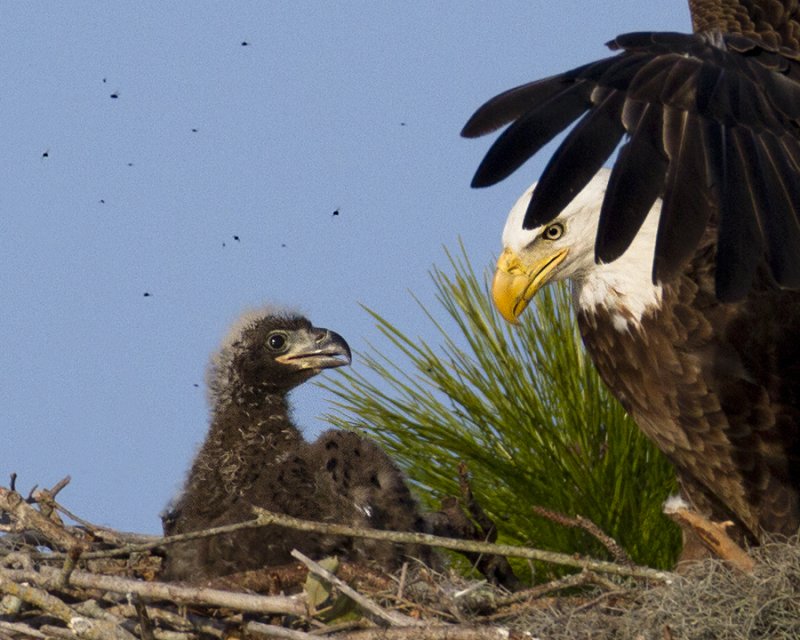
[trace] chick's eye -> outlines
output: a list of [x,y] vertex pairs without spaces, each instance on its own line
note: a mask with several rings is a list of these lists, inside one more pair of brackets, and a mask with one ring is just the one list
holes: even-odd
[[563,226],[559,223],[555,223],[547,226],[544,230],[542,234],[542,238],[549,240],[556,240],[560,238],[563,234],[564,230]]
[[285,334],[281,333],[273,333],[268,336],[266,341],[268,348],[274,351],[281,351],[285,347],[287,342],[287,338]]

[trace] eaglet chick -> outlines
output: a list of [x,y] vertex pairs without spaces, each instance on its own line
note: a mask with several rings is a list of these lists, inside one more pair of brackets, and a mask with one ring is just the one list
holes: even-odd
[[[183,491],[163,515],[164,535],[173,535],[253,519],[252,505],[300,518],[385,529],[421,531],[427,528],[400,471],[376,444],[354,433],[333,430],[323,433],[314,443],[307,443],[292,420],[288,394],[294,388],[326,369],[350,364],[350,347],[338,333],[315,327],[303,316],[268,309],[245,314],[237,321],[211,361],[207,379],[212,421],[206,439],[193,463]],[[410,555],[429,563],[432,558],[429,548],[395,545],[371,540],[344,538],[269,526],[169,545],[164,575],[167,580],[200,580],[293,561],[289,552],[295,548],[312,557],[335,555],[350,561],[374,561],[389,569],[396,568]]]

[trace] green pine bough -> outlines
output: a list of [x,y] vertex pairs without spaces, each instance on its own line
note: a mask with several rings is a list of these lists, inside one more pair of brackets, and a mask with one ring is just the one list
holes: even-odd
[[[386,342],[358,355],[356,368],[340,371],[319,384],[335,396],[333,411],[324,417],[336,427],[359,431],[376,440],[407,473],[423,503],[435,509],[441,496],[459,494],[457,465],[466,462],[477,499],[499,528],[498,542],[608,558],[608,550],[583,529],[569,528],[533,513],[536,506],[573,516],[587,517],[622,546],[634,562],[660,568],[672,567],[680,547],[680,530],[661,513],[662,502],[676,489],[674,472],[666,459],[644,436],[602,384],[580,342],[567,286],[552,286],[539,293],[517,327],[507,324],[491,306],[488,272],[477,276],[461,245],[459,257],[447,252],[451,275],[436,267],[430,272],[436,289],[436,309],[416,302],[438,338],[434,345],[408,334],[375,311],[366,308]],[[538,565],[531,567],[539,581],[563,573],[563,568]]]

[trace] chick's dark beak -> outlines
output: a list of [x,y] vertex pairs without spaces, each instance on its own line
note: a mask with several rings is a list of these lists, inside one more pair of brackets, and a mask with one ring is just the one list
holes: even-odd
[[300,369],[308,369],[319,370],[349,365],[351,361],[351,351],[347,343],[342,336],[335,332],[322,328],[314,328],[295,340],[288,351],[275,359],[286,364],[291,364]]
[[324,335],[319,338],[318,343],[320,351],[320,355],[332,359],[328,367],[335,367],[349,365],[352,360],[351,351],[349,345],[341,335],[335,332],[325,329],[319,329]]

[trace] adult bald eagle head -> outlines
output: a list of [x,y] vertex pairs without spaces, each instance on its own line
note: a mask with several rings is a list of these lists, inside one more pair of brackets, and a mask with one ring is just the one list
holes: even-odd
[[495,305],[506,320],[516,322],[536,292],[548,282],[572,280],[577,309],[590,311],[598,307],[607,311],[615,327],[623,333],[640,326],[645,313],[660,307],[663,299],[663,286],[652,283],[647,267],[652,263],[660,206],[653,207],[633,241],[623,255],[609,263],[597,263],[594,258],[594,246],[598,225],[598,207],[607,189],[609,170],[602,168],[583,190],[549,223],[529,230],[524,228],[523,222],[535,185],[524,193],[510,212],[503,234],[503,249],[494,277],[492,289]]
[[[507,320],[516,320],[537,290],[551,280],[570,279],[582,338],[604,381],[644,431],[675,464],[685,496],[699,510],[717,519],[733,521],[739,537],[759,542],[769,533],[794,534],[800,526],[800,129],[800,10],[795,2],[768,0],[689,0],[696,34],[640,33],[618,36],[609,45],[618,55],[505,92],[483,105],[464,127],[464,136],[478,136],[510,123],[487,154],[473,179],[473,186],[488,186],[508,176],[556,135],[578,120],[549,162],[538,183],[521,197],[508,218],[493,288],[495,303]],[[619,144],[623,144],[611,171],[600,169]]]

